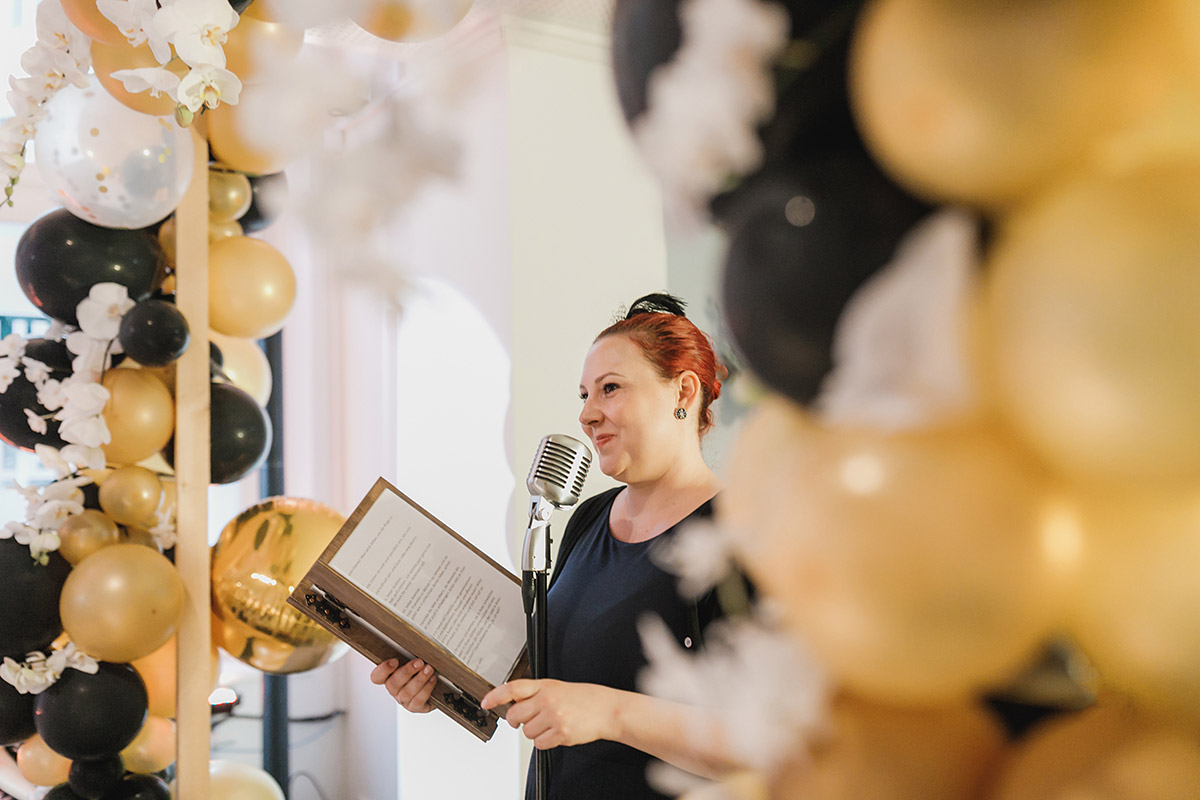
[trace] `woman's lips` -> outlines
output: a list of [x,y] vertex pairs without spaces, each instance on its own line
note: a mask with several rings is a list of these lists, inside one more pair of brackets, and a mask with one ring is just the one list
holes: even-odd
[[595,437],[594,441],[597,448],[603,447],[606,444],[615,438],[615,434],[605,434],[603,435],[599,435]]

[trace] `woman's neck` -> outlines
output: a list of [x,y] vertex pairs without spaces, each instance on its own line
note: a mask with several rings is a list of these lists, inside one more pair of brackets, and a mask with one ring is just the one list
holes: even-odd
[[658,535],[683,519],[718,492],[720,488],[720,480],[697,453],[694,458],[676,459],[666,473],[651,481],[630,483],[617,499],[611,521],[614,534],[623,541],[642,541]]

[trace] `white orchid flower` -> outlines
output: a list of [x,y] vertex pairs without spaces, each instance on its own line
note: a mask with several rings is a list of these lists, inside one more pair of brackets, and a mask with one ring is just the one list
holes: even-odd
[[98,673],[98,662],[92,657],[77,649],[75,643],[68,641],[64,646],[53,651],[46,659],[46,665],[59,677],[67,668],[75,669],[90,674]]
[[37,392],[37,401],[49,411],[55,411],[61,408],[66,401],[65,388],[60,380],[49,378],[38,385]]
[[[97,447],[87,447],[76,444],[69,444],[60,450],[62,458],[80,468],[103,469],[106,465],[106,459],[103,450]],[[88,483],[92,482],[88,478]]]
[[17,333],[11,333],[0,340],[0,357],[15,357],[19,358],[24,356],[26,345],[26,340]]
[[39,694],[54,683],[54,678],[48,668],[41,664],[37,668],[26,663],[19,663],[7,656],[0,668],[0,678],[14,687],[20,694]]
[[52,471],[60,478],[64,478],[71,474],[74,470],[58,449],[44,444],[35,444],[35,453],[43,465]]
[[55,530],[70,517],[82,513],[83,509],[82,503],[70,500],[52,499],[46,501],[38,510],[32,521],[41,531],[50,530]]
[[220,103],[237,104],[243,84],[234,73],[221,67],[209,66],[201,66],[191,70],[180,82],[178,89],[178,102],[194,113],[204,106],[215,109]]
[[155,0],[98,0],[97,7],[101,14],[111,22],[133,47],[146,43],[153,28],[152,19],[158,7]]
[[37,531],[26,524],[18,521],[11,521],[4,524],[0,529],[0,539],[8,539],[15,538],[18,543],[27,544],[37,532]]
[[72,377],[65,382],[69,384],[75,382],[94,383],[99,380],[101,374],[106,366],[106,354],[109,350],[109,342],[93,338],[82,331],[75,331],[67,335],[66,342],[68,350],[77,356],[72,362]]
[[59,549],[61,542],[60,537],[54,531],[40,531],[29,544],[31,556],[42,565],[48,564],[48,554]]
[[22,358],[21,363],[24,368],[24,373],[27,380],[31,383],[38,385],[49,379],[50,371],[48,366],[43,362],[36,359],[28,358]]
[[145,68],[117,70],[111,73],[111,77],[121,81],[127,91],[131,93],[138,93],[148,91],[151,97],[158,97],[164,94],[173,99],[177,99],[180,80],[179,76],[161,66],[157,68],[149,67]]
[[58,49],[68,52],[77,57],[90,52],[90,38],[84,34],[68,19],[59,0],[43,0],[38,4],[35,21],[38,40]]
[[80,381],[68,379],[65,383],[65,394],[66,402],[56,418],[63,420],[81,417],[88,417],[101,414],[107,404],[110,397],[110,391],[99,383]]
[[83,88],[89,84],[85,69],[81,69],[75,58],[69,53],[39,42],[21,54],[20,65],[30,78],[36,81],[46,96],[60,88],[66,81]]
[[46,419],[29,408],[22,409],[26,416],[29,427],[33,432],[42,435],[46,434],[48,429]]
[[112,340],[117,337],[121,320],[124,314],[136,304],[128,297],[128,290],[120,284],[106,282],[92,285],[88,297],[79,303],[76,309],[80,329],[94,339]]
[[98,415],[90,417],[74,417],[63,421],[59,431],[60,438],[69,443],[81,445],[87,447],[100,447],[111,442],[111,435],[103,416]]
[[182,60],[193,68],[204,66],[224,67],[226,63],[225,55],[222,47],[227,38],[228,32],[238,25],[239,17],[226,0],[177,0],[162,8],[154,15],[153,26],[158,33],[175,47],[175,51]]
[[6,392],[8,388],[21,374],[19,363],[15,358],[9,357],[0,357],[0,393]]

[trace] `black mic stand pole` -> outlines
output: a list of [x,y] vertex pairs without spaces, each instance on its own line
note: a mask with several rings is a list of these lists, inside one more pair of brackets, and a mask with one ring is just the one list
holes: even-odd
[[[529,522],[522,555],[522,592],[526,616],[527,646],[531,679],[541,679],[547,677],[546,653],[547,649],[547,594],[550,558],[550,531],[548,522],[554,506],[539,495],[531,499]],[[549,786],[549,753],[535,748],[534,755],[534,800],[547,800]]]

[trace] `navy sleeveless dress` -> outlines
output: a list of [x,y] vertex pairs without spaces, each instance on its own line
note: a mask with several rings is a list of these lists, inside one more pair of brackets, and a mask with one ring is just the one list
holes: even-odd
[[[625,543],[612,537],[609,527],[609,512],[621,486],[586,500],[568,523],[548,598],[547,665],[549,677],[565,681],[591,683],[638,692],[637,677],[646,665],[636,623],[646,615],[659,615],[683,647],[695,646],[693,631],[700,630],[720,613],[714,593],[697,603],[679,596],[676,577],[653,564],[650,554],[656,544],[674,536],[678,528],[687,522],[712,516],[711,500],[700,507],[679,524],[647,542]],[[617,742],[599,741],[573,747],[560,747],[550,750],[550,800],[659,800],[665,796],[650,788],[645,775],[651,756]],[[525,798],[533,799],[532,760]]]

